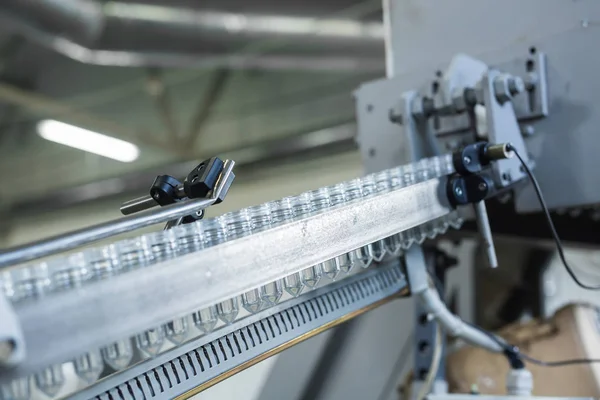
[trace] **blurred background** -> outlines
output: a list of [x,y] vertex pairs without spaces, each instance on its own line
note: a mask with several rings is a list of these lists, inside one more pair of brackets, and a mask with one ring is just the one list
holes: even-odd
[[[354,109],[352,92],[360,83],[383,76],[385,66],[381,1],[334,0],[293,2],[261,1],[51,1],[9,0],[0,5],[0,168],[4,184],[0,192],[3,246],[9,246],[119,216],[118,207],[120,202],[146,193],[157,173],[183,177],[201,160],[216,155],[236,160],[238,176],[231,195],[218,213],[360,175],[360,163],[354,141]],[[135,146],[99,143],[54,121],[122,140]],[[82,136],[89,147],[87,151],[73,148]],[[67,131],[71,136],[55,138],[56,133]]]

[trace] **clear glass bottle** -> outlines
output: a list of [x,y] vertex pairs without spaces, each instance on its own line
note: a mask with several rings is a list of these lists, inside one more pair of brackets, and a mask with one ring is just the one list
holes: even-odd
[[177,243],[177,252],[179,256],[195,252],[204,248],[205,244],[204,236],[200,220],[192,223],[175,226],[171,230],[175,236],[175,239]]
[[[301,218],[310,215],[311,209],[309,197],[305,193],[301,195],[292,197],[286,197],[278,201],[268,203],[271,210],[271,221],[274,226],[278,226],[297,218]],[[274,281],[262,286],[260,289],[262,301],[262,308],[268,308],[278,303],[283,293],[283,288],[293,296],[297,296],[303,288],[303,284],[299,273],[294,273],[281,280]]]
[[91,248],[84,251],[84,257],[88,266],[91,280],[100,280],[108,278],[120,272],[120,265],[116,248],[114,245],[105,246],[96,248]]
[[88,352],[74,359],[73,363],[76,374],[88,385],[97,381],[101,374],[104,368],[104,364],[102,356],[99,350],[96,351]]
[[[280,200],[268,203],[267,206],[269,207],[271,214],[271,222],[273,226],[278,226],[294,219],[294,213],[293,202],[295,202],[294,197],[286,197]],[[299,273],[301,284],[311,288],[317,283],[320,277],[313,273],[314,266],[304,270]],[[286,289],[290,288],[293,293],[297,284],[297,274],[289,279],[285,279]],[[302,212],[305,207],[298,208]]]
[[[87,253],[77,253],[65,258],[60,258],[52,260],[48,263],[52,292],[65,291],[76,288],[81,287],[85,282],[93,277],[92,272],[89,268],[86,257]],[[89,384],[97,380],[104,367],[102,359],[98,351],[92,351],[82,355],[74,360],[74,365],[75,373],[82,379]],[[36,382],[41,382],[47,387],[45,390],[54,390],[48,389],[52,382],[59,374],[58,370],[62,371],[62,366],[56,365],[53,371],[46,371],[40,379],[36,379]]]
[[[244,210],[228,213],[223,216],[227,227],[228,239],[236,239],[252,234],[252,222],[248,210]],[[240,296],[242,305],[249,313],[255,313],[261,309],[261,304],[262,302],[259,289],[253,289]]]
[[[400,232],[394,235],[393,235],[392,239],[388,241],[388,249],[393,255],[397,256],[402,253],[404,243],[407,242],[407,234],[404,232]],[[392,191],[400,189],[404,187],[403,176],[403,171],[402,167],[396,167],[388,170],[389,181],[390,183],[390,188]]]
[[[373,246],[370,244],[354,250],[350,253],[350,257],[354,260],[354,264],[359,265],[364,268],[370,266],[373,260]],[[361,179],[354,179],[343,183],[344,189],[344,197],[346,203],[351,203],[362,199],[362,184]]]
[[[416,164],[416,182],[424,182],[430,179],[434,178],[434,165],[432,164],[433,158],[425,158],[420,160]],[[423,236],[419,236],[423,239],[418,243],[421,244],[426,238],[433,239],[438,234],[437,229],[435,221],[430,221],[421,225],[421,229]]]
[[[322,188],[310,192],[309,200],[314,213],[319,213],[328,209],[331,205],[328,188]],[[319,267],[322,272],[322,274],[333,280],[336,279],[341,271],[341,267],[335,257],[319,264]]]
[[[202,220],[191,223],[177,226],[171,229],[176,236],[178,255],[183,255],[195,252],[205,248],[206,244],[202,224]],[[218,322],[217,312],[215,306],[211,306],[204,309],[192,313],[192,320],[195,326],[203,333],[207,333],[212,331]]]
[[145,356],[149,357],[153,357],[157,355],[160,351],[163,346],[164,342],[165,334],[163,326],[147,330],[140,334],[136,335],[134,339],[136,346]]
[[[179,243],[177,235],[173,229],[166,230],[155,232],[146,235],[146,240],[150,248],[152,261],[153,263],[157,263],[172,259],[176,257],[180,253],[178,247]],[[162,326],[165,338],[176,345],[183,343],[187,338],[189,334],[188,322],[186,316],[170,321]]]
[[48,261],[48,270],[50,274],[51,287],[51,291],[63,291],[79,287],[92,276],[85,259],[84,253],[77,253],[64,258],[59,258]]
[[[270,228],[272,222],[270,205],[274,203],[269,203],[251,207],[246,210],[250,224],[250,232],[255,233],[263,231]],[[262,309],[263,305],[262,306],[261,288],[256,288],[247,292],[242,295],[242,304],[247,311],[251,313],[255,313]],[[280,211],[285,220],[285,208],[278,211]],[[284,202],[281,206],[285,206]],[[291,210],[291,206],[290,204],[289,210]]]
[[22,378],[15,379],[8,383],[0,385],[0,399],[5,400],[29,400],[31,397],[31,388],[30,377]]
[[[421,227],[416,227],[408,230],[404,232],[405,241],[401,244],[404,249],[408,249],[414,242],[420,243],[424,240],[425,236],[422,231]],[[413,164],[408,164],[403,166],[402,167],[402,177],[403,187],[408,187],[416,183],[417,179],[415,167]]]
[[[116,243],[116,246],[120,264],[124,272],[146,267],[154,262],[155,258],[155,253],[149,240],[153,235],[143,235],[143,236],[127,239]],[[155,327],[139,334],[134,337],[134,341],[137,348],[146,356],[151,357],[157,355],[164,343],[164,330],[160,327]],[[156,253],[161,253],[157,248]]]
[[[91,275],[91,280],[96,280],[107,279],[114,275],[119,273],[122,269],[120,263],[118,251],[116,245],[110,245],[97,248],[92,248],[84,251],[84,257],[89,267]],[[113,343],[100,349],[101,360],[115,370],[119,370],[124,368],[129,365],[133,356],[133,350],[128,340]],[[87,374],[80,368],[85,376],[81,378],[87,380]],[[82,365],[86,362],[83,358],[81,361]],[[93,362],[98,360],[89,360]]]
[[[367,199],[377,195],[378,193],[378,187],[375,178],[375,174],[371,174],[366,176],[361,179],[361,191],[363,198]],[[368,246],[372,247],[371,248],[371,252],[375,261],[379,262],[384,259],[386,254],[386,249],[385,242],[383,239],[374,242]],[[384,191],[381,187],[380,190]]]
[[124,339],[112,343],[102,348],[100,352],[104,362],[116,371],[126,368],[131,362],[133,355],[133,348],[130,339]]
[[[202,221],[202,228],[204,232],[205,242],[206,247],[214,246],[223,243],[227,240],[227,225],[225,220],[222,216],[220,217],[209,219]],[[233,298],[224,301],[216,305],[216,308],[218,316],[225,324],[229,324],[235,320],[239,311],[237,298]]]
[[[344,184],[331,185],[325,189],[328,191],[330,203],[330,207],[334,207],[342,205],[345,203],[345,188]],[[353,267],[360,264],[351,253],[347,253],[336,257],[335,262],[336,266],[339,266],[339,270],[343,272],[348,273],[352,270]]]
[[216,306],[210,306],[192,314],[192,318],[195,326],[203,333],[209,333],[213,331],[218,322],[218,315]]
[[144,236],[122,240],[115,244],[118,256],[119,264],[123,272],[129,271],[149,265],[152,261],[152,253],[149,245],[147,242],[147,238],[144,234]]
[[[13,294],[11,300],[14,302],[23,301],[41,297],[50,291],[53,286],[50,278],[51,274],[46,262],[34,265],[21,267],[11,270],[11,274]],[[34,374],[34,380],[36,387],[48,396],[53,397],[60,391],[64,384],[65,380],[62,369],[62,364],[56,364]]]
[[34,381],[38,389],[43,393],[49,397],[55,397],[59,393],[65,382],[63,368],[62,364],[55,364],[35,374],[34,375]]
[[[374,174],[374,178],[376,185],[376,190],[377,194],[381,194],[386,193],[392,191],[392,175],[389,170],[385,170]],[[383,242],[385,250],[385,254],[394,255],[396,256],[400,254],[402,247],[398,235],[394,234],[384,239]],[[400,184],[397,180],[395,183],[396,187]]]

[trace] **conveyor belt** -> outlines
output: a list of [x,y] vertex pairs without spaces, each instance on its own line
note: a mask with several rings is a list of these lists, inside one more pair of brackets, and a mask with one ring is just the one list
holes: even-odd
[[117,374],[111,376],[74,395],[73,399],[100,399],[104,400],[157,399],[187,398],[244,369],[308,338],[408,292],[406,282],[399,263],[395,261],[385,266],[372,269],[308,293],[260,313],[250,316],[222,329],[164,353]]

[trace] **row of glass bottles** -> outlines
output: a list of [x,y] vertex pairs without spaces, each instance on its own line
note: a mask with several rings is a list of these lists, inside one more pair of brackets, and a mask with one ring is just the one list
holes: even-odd
[[[40,296],[46,292],[66,290],[78,287],[87,282],[102,279],[186,254],[274,227],[324,211],[330,208],[371,197],[453,172],[451,157],[447,155],[422,160],[417,163],[394,168],[335,185],[234,212],[218,217],[118,242],[112,245],[91,249],[67,258],[61,258],[49,263],[15,269],[10,277],[12,293],[6,293],[14,301]],[[293,296],[298,296],[304,288],[313,289],[323,275],[334,280],[342,273],[347,273],[356,267],[366,268],[374,261],[379,262],[389,255],[397,256],[404,249],[446,230],[449,223],[458,221],[454,214],[443,218],[392,236],[310,267],[304,270],[247,292],[238,298],[230,299],[191,314],[193,323],[203,334],[212,331],[220,320],[225,324],[233,323],[239,312],[238,300],[249,313],[255,313],[278,303],[284,290]],[[124,369],[131,361],[133,352],[131,340],[125,339],[113,343],[97,351],[87,353],[73,361],[77,373],[84,381],[90,383],[96,380],[104,368],[103,362],[115,370]],[[159,353],[166,339],[176,345],[185,341],[189,336],[188,318],[179,318],[160,327],[145,331],[134,338],[135,346],[148,357]],[[49,396],[56,395],[64,380],[61,366],[52,366],[34,376],[36,386]]]

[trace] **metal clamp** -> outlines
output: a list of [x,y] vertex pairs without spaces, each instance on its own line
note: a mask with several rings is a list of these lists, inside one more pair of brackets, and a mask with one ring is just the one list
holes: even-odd
[[235,176],[233,170],[235,162],[231,160],[226,160],[221,171],[214,188],[209,194],[208,198],[191,199],[183,202],[179,202],[163,207],[158,210],[151,210],[93,226],[43,240],[11,248],[0,254],[0,268],[52,255],[120,234],[147,227],[152,225],[186,216],[208,207],[223,199],[227,192]]

